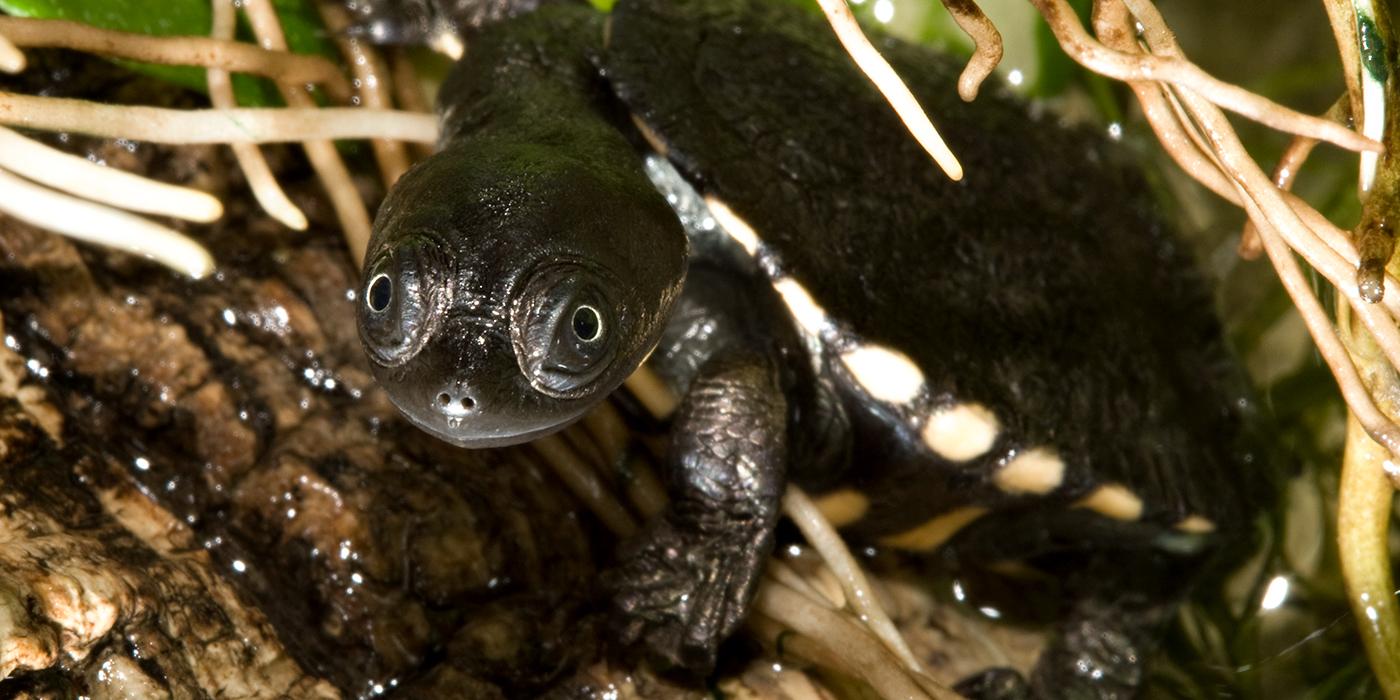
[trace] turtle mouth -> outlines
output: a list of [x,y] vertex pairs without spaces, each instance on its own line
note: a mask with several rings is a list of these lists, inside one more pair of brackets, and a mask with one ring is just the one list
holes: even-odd
[[400,414],[416,427],[443,441],[459,447],[475,449],[501,447],[519,444],[562,430],[580,418],[593,402],[580,402],[572,406],[561,406],[558,402],[546,401],[551,406],[542,406],[525,398],[534,393],[528,386],[511,387],[512,391],[500,391],[501,387],[482,384],[455,378],[430,382],[415,382],[407,379],[414,373],[397,371],[393,368],[374,367],[379,382]]
[[[441,408],[442,400],[438,397],[431,397],[428,401],[420,400],[405,401],[395,394],[390,392],[390,399],[403,415],[418,428],[440,440],[462,448],[479,449],[505,447],[520,444],[558,432],[573,422],[574,418],[541,424],[537,421],[513,421],[485,419],[481,416],[473,415],[470,410],[459,408]],[[425,403],[439,407],[424,407]]]

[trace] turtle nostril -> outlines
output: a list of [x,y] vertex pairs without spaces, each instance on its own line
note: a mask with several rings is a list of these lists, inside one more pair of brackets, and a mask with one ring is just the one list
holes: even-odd
[[462,387],[448,387],[437,394],[435,398],[438,410],[443,414],[452,418],[458,418],[473,412],[476,406],[476,400],[466,391],[462,390]]

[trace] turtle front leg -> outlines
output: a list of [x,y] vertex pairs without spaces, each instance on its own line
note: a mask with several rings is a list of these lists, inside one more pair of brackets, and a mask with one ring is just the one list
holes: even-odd
[[737,629],[747,614],[764,562],[771,550],[785,479],[787,409],[774,359],[758,352],[731,352],[714,356],[704,364],[682,400],[673,423],[666,475],[671,507],[623,548],[621,564],[604,579],[613,596],[617,626],[624,645],[640,644],[661,661],[703,674],[714,666],[717,646]]

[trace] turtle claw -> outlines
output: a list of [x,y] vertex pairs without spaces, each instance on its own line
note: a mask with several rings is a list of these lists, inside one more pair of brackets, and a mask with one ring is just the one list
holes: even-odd
[[612,594],[614,627],[622,646],[643,648],[650,657],[664,666],[706,675],[715,666],[718,645],[735,631],[746,615],[761,562],[755,553],[761,549],[747,537],[691,533],[672,524],[669,518],[661,519],[624,551],[624,564],[604,576],[604,584]]

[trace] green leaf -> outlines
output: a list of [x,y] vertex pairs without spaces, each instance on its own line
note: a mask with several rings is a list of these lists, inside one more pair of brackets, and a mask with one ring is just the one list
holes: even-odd
[[[159,36],[208,36],[212,25],[212,12],[208,0],[0,0],[0,10],[14,16],[71,20],[102,28]],[[296,53],[324,55],[335,60],[337,54],[310,0],[272,0],[281,21],[290,49]],[[168,66],[121,61],[135,70],[201,92],[206,90],[204,70],[196,67]],[[235,75],[233,79],[236,96],[241,105],[263,106],[281,103],[275,88],[269,81],[246,75]],[[240,37],[252,36],[240,18]]]

